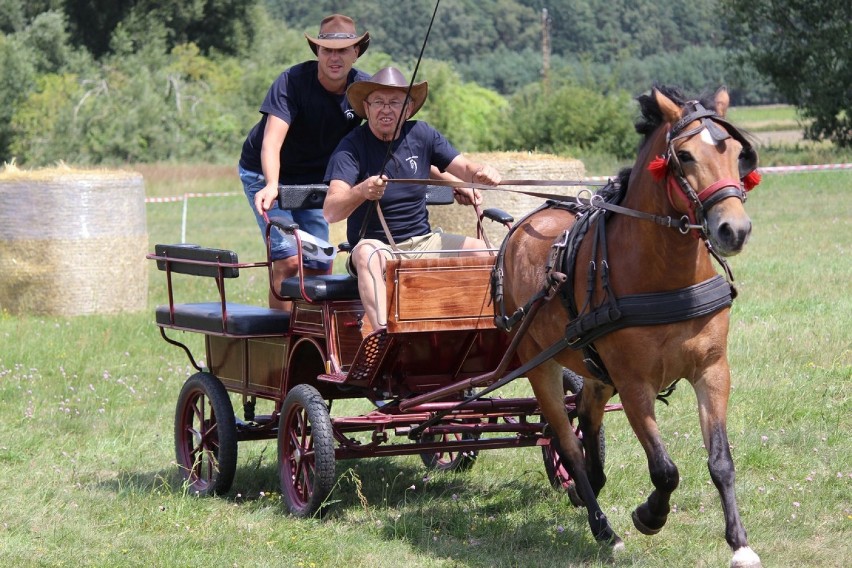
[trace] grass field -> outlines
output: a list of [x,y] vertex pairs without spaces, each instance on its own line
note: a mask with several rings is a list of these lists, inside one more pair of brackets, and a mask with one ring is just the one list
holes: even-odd
[[[607,415],[607,483],[600,500],[615,530],[625,539],[626,551],[614,557],[593,542],[583,513],[547,485],[540,453],[533,448],[482,453],[473,469],[464,474],[428,474],[416,456],[338,462],[339,483],[328,518],[300,520],[285,515],[280,500],[273,442],[242,443],[233,491],[221,498],[198,498],[188,494],[174,467],[173,413],[180,386],[192,370],[182,352],[162,341],[153,323],[153,307],[166,299],[163,277],[151,267],[148,311],[121,315],[66,318],[0,315],[0,556],[3,566],[219,566],[372,567],[727,566],[729,560],[718,496],[708,477],[693,395],[687,386],[676,390],[669,406],[658,405],[659,427],[682,477],[668,525],[657,537],[642,536],[633,529],[629,514],[651,489],[643,453],[621,413]],[[752,242],[732,263],[740,294],[733,307],[730,352],[734,383],[729,414],[730,441],[737,468],[738,499],[751,544],[766,566],[848,567],[852,552],[852,338],[848,321],[852,308],[852,201],[849,194],[852,172],[767,175],[746,204],[755,222]],[[262,259],[259,235],[232,168],[181,169],[145,169],[148,195],[173,195],[191,191],[235,191],[236,196],[190,200],[187,207],[187,240],[237,250],[245,261]],[[151,203],[147,208],[150,243],[179,241],[183,203]],[[244,274],[233,284],[234,301],[263,304],[266,293],[264,276]],[[528,392],[522,380],[506,389],[506,395]],[[197,336],[185,337],[192,347],[201,346]]]

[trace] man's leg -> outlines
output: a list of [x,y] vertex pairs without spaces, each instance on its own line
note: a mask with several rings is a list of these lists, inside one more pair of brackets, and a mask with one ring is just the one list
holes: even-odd
[[[460,249],[468,249],[469,252],[460,253],[460,256],[489,256],[495,254],[493,251],[482,249],[487,249],[486,243],[482,240],[469,237],[465,237]],[[470,249],[478,249],[476,250],[469,250]]]
[[361,241],[351,252],[351,260],[358,278],[358,288],[365,314],[372,330],[385,326],[387,316],[385,275],[386,265],[386,257],[384,251],[384,246],[377,242]]

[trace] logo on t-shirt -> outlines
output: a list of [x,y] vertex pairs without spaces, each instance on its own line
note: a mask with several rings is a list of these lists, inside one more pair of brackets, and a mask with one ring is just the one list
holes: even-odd
[[353,120],[357,117],[352,109],[346,109],[345,112],[345,116],[346,120],[351,121]]
[[411,170],[412,170],[412,174],[416,174],[418,169],[417,166],[417,162],[418,156],[414,155],[416,156],[411,156],[405,159],[408,163]]

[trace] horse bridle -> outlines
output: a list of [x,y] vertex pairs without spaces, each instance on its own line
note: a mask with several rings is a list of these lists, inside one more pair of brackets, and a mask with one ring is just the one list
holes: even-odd
[[[757,155],[752,145],[737,128],[711,110],[707,109],[698,101],[690,101],[691,110],[670,128],[666,136],[666,153],[663,158],[668,166],[666,188],[671,205],[677,210],[676,196],[685,197],[688,210],[687,217],[688,221],[681,226],[699,230],[701,237],[706,238],[708,233],[705,211],[728,197],[736,197],[745,203],[747,190],[743,184],[743,179],[757,167]],[[696,191],[688,181],[674,146],[677,141],[687,139],[698,134],[705,129],[715,142],[720,142],[731,137],[741,143],[742,149],[739,160],[739,171],[740,179],[726,178],[719,179],[700,191]],[[696,121],[701,121],[697,127],[685,131],[687,126]]]

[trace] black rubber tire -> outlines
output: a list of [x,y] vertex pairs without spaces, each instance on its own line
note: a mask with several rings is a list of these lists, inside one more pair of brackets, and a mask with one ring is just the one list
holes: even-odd
[[[429,469],[433,471],[450,471],[461,472],[469,470],[474,464],[478,456],[478,450],[469,450],[464,452],[454,451],[441,451],[430,453],[426,452],[419,454],[424,465]],[[448,434],[443,435],[444,440],[453,437],[457,440],[473,440],[477,438],[472,434],[467,433],[463,434]],[[435,440],[436,436],[429,435],[421,437],[421,441],[426,442],[430,442]]]
[[285,399],[279,419],[278,440],[278,466],[282,497],[289,512],[298,517],[307,517],[320,513],[335,483],[335,456],[333,432],[328,407],[317,389],[307,384],[300,384],[291,389]]
[[235,475],[238,451],[237,446],[236,420],[230,398],[222,383],[213,374],[199,371],[185,381],[177,401],[175,417],[175,447],[177,464],[190,492],[199,495],[224,494],[230,489]]
[[[554,488],[566,491],[573,505],[577,507],[583,507],[584,503],[577,493],[574,481],[562,463],[559,454],[549,444],[541,447],[545,470],[549,481]],[[570,370],[564,368],[563,375],[563,386],[566,392],[577,394],[583,389],[583,378]],[[605,436],[604,427],[602,424],[600,435],[599,448],[602,466],[605,462]],[[571,422],[573,427],[575,417],[571,416]],[[582,437],[581,433],[577,430],[577,436]]]

